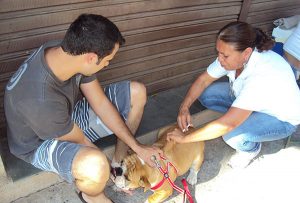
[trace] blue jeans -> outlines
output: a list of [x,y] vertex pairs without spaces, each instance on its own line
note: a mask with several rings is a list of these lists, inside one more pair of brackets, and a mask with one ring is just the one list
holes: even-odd
[[[268,115],[264,113],[257,112],[253,112],[242,124],[228,133],[223,136],[224,141],[233,148],[239,151],[252,152],[256,151],[261,143],[262,142],[277,140],[288,137],[296,130],[296,126],[289,124],[291,123],[280,121],[275,117]],[[198,98],[202,105],[209,109],[224,113],[230,108],[235,98],[230,95],[230,87],[228,82],[217,82],[210,85],[202,94],[199,98]]]

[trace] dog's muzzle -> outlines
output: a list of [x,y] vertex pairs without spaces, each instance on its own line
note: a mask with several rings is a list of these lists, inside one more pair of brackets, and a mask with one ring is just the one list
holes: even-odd
[[113,168],[112,166],[110,173],[111,171],[111,173],[114,177],[115,178],[118,176],[122,176],[123,175],[123,171],[122,167],[117,167]]
[[112,167],[110,173],[111,171],[111,178],[117,188],[124,189],[126,188],[126,179],[123,173],[124,173],[124,171],[122,167]]

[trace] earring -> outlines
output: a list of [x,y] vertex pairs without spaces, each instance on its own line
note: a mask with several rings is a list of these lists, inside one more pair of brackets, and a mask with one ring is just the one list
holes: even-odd
[[247,65],[248,61],[249,60],[245,60],[243,64],[243,68],[245,69]]

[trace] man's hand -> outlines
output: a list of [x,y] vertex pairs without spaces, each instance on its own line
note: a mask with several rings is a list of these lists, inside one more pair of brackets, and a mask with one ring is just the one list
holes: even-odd
[[188,108],[184,106],[181,106],[179,110],[178,117],[177,116],[177,121],[178,125],[182,131],[183,132],[184,132],[188,131],[188,127],[191,126],[193,126],[191,122],[191,116]]
[[181,130],[177,128],[176,127],[173,131],[167,134],[167,141],[174,141],[178,143],[183,143],[184,141],[184,136],[185,136]]
[[155,162],[150,158],[153,156],[155,156],[157,160],[160,160],[160,155],[163,155],[163,151],[157,147],[151,146],[140,145],[139,149],[137,150],[136,151],[137,155],[149,165],[149,166],[154,167],[156,166]]

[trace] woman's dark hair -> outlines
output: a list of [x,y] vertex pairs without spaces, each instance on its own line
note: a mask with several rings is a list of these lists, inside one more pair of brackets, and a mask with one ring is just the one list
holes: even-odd
[[234,45],[236,50],[239,51],[243,51],[247,48],[249,47],[254,49],[255,47],[260,52],[272,49],[274,45],[274,40],[270,37],[264,32],[260,29],[254,27],[247,23],[238,21],[236,22],[232,22],[223,27],[218,33],[217,35],[217,39],[221,40],[226,43],[229,43]]
[[82,14],[72,23],[67,31],[63,40],[61,44],[62,49],[66,52],[72,55],[79,55],[91,52],[96,53],[100,59],[112,53],[116,43],[119,43],[120,46],[126,42],[116,25],[112,22],[106,18],[100,15],[90,14]]

